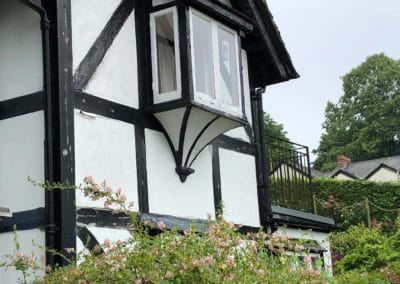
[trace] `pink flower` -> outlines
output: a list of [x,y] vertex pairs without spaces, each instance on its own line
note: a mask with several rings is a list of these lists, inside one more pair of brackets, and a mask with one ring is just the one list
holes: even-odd
[[328,201],[334,201],[334,199],[333,195],[329,195],[328,197]]
[[164,231],[166,227],[165,223],[161,221],[159,222],[157,222],[157,227],[162,231]]
[[303,262],[307,265],[309,266],[310,264],[311,266],[312,260],[310,256],[306,256],[303,258]]
[[125,195],[121,195],[120,198],[121,202],[125,202],[127,198],[126,197]]
[[93,183],[94,181],[93,177],[92,176],[88,176],[84,178],[85,183]]
[[234,256],[230,255],[228,257],[227,255],[225,262],[227,266],[231,267],[235,266],[235,261]]

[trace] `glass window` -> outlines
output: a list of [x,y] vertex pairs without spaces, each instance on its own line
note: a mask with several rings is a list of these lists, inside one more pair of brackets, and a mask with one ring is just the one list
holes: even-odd
[[220,75],[219,90],[221,98],[224,104],[238,107],[239,105],[238,89],[237,66],[237,54],[235,38],[235,34],[231,33],[220,27],[218,29],[218,39],[219,61],[219,69]]
[[195,91],[210,96],[211,98],[215,98],[214,81],[213,53],[212,44],[212,27],[211,22],[193,13],[192,21],[193,51],[194,60],[195,84]]
[[156,40],[157,58],[157,64],[158,86],[158,94],[168,93],[177,90],[176,65],[175,43],[174,22],[174,17],[172,11],[165,14],[161,15],[155,17]]

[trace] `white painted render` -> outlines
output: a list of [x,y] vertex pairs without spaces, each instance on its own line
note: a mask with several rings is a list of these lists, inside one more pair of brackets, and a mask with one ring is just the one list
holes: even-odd
[[399,181],[400,179],[400,175],[394,171],[386,168],[384,167],[381,168],[368,178],[369,181],[382,182]]
[[29,177],[39,182],[44,182],[44,116],[42,111],[3,120],[0,120],[0,133],[1,133],[0,146],[0,207],[10,208],[11,212],[33,209],[40,207],[44,207],[44,190],[40,188],[34,188],[27,179]]
[[6,100],[42,90],[43,88],[43,73],[42,50],[42,39],[40,25],[40,18],[38,14],[16,0],[0,0],[0,36],[1,40],[0,49],[0,101]]
[[313,230],[303,230],[283,227],[279,227],[276,233],[284,235],[291,239],[313,240],[319,242],[317,243],[327,251],[323,253],[324,263],[326,271],[332,275],[332,261],[330,249],[329,237],[328,233],[312,231]]
[[169,146],[162,133],[155,131],[146,129],[146,149],[147,163],[149,207],[151,213],[155,213],[171,215],[178,217],[207,218],[208,213],[214,216],[214,205],[213,194],[211,148],[209,147],[202,152],[196,160],[193,165],[195,172],[187,178],[186,182],[182,183],[175,171],[176,165]]
[[[31,256],[35,256],[35,262],[43,269],[40,271],[35,271],[29,270],[29,274],[32,274],[28,278],[27,283],[31,283],[35,278],[35,273],[37,277],[42,277],[45,266],[45,254],[43,249],[45,245],[45,235],[44,231],[37,229],[21,231],[17,231],[17,236],[20,246],[20,250],[24,255]],[[15,247],[14,236],[12,232],[0,234],[0,263],[7,260],[6,255],[15,255]],[[0,268],[0,284],[14,284],[21,283],[18,278],[22,279],[22,273],[12,268],[5,270],[4,268]]]
[[354,178],[348,176],[342,173],[338,173],[340,174],[337,174],[334,178],[338,180],[354,180]]
[[165,130],[169,136],[171,140],[173,146],[176,151],[180,150],[179,149],[179,144],[181,128],[186,108],[177,108],[179,109],[169,110],[171,111],[162,112],[154,114],[156,118],[160,121]]
[[72,36],[73,65],[73,69],[76,70],[82,60],[89,50],[92,45],[103,29],[115,10],[121,2],[120,0],[102,0],[100,4],[98,0],[71,0],[71,14]]
[[103,228],[100,227],[88,226],[88,230],[93,234],[101,246],[106,241],[110,241],[111,244],[116,242],[119,241],[125,241],[131,238],[131,235],[128,230],[124,229]]
[[135,108],[139,108],[138,86],[136,41],[135,28],[135,20],[134,11],[132,13],[124,24],[111,46],[108,50],[102,62],[94,74],[85,91],[91,94],[125,105]]
[[244,127],[240,127],[233,129],[223,134],[237,139],[238,139],[242,140],[246,142],[250,142],[249,136],[248,135]]
[[[99,116],[93,115],[85,115],[76,110],[75,113],[75,150],[76,184],[82,183],[85,176],[92,176],[99,183],[106,179],[113,189],[121,188],[123,193],[127,196],[127,202],[134,202],[135,205],[134,210],[138,209],[137,177],[136,166],[135,132],[133,125]],[[94,202],[87,198],[81,191],[76,191],[76,202],[77,206],[103,207],[103,202],[99,201]]]
[[221,190],[224,212],[224,214],[228,220],[240,224],[257,227],[260,226],[260,221],[258,203],[257,187],[255,163],[255,158],[252,156],[243,154],[228,150],[220,149]]

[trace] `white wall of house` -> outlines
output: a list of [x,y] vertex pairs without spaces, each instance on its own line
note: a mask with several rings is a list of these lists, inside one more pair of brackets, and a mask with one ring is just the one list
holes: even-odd
[[319,245],[326,250],[323,254],[323,258],[324,262],[325,270],[332,275],[332,261],[330,249],[329,237],[329,233],[319,232],[308,230],[303,230],[283,227],[279,227],[276,233],[284,235],[291,239],[313,240],[318,242]]
[[260,226],[260,222],[258,204],[257,185],[255,163],[255,158],[252,156],[239,153],[232,151],[221,149],[220,152],[221,189],[225,218],[230,221],[240,224],[257,227]]
[[[136,39],[135,30],[135,19],[134,12],[132,12],[108,50],[102,62],[96,71],[88,84],[84,89],[87,93],[118,103],[129,106],[134,108],[138,108],[138,87],[137,64]],[[72,23],[73,45],[73,65],[75,71],[88,51],[107,23],[113,12],[121,1],[117,0],[112,0],[102,1],[100,6],[96,0],[72,0]]]
[[[29,270],[29,276],[26,283],[31,283],[35,279],[35,275],[39,277],[44,274],[45,264],[45,253],[43,249],[45,245],[45,235],[44,231],[37,229],[21,231],[17,231],[17,238],[20,245],[20,252],[28,256],[34,256],[37,264],[41,266],[41,270],[35,271]],[[0,234],[0,263],[4,262],[8,260],[7,255],[15,255],[16,250],[15,246],[14,235],[12,232]],[[12,284],[23,283],[17,278],[23,279],[21,272],[10,267],[9,269],[0,268],[0,284]],[[32,245],[33,242],[36,245]]]
[[31,183],[27,180],[30,177],[39,182],[44,182],[44,116],[42,111],[24,115],[4,120],[0,120],[0,132],[1,136],[0,143],[0,207],[10,208],[11,212],[33,209],[40,207],[44,207],[44,190],[40,188],[34,188]]
[[[121,188],[123,193],[127,196],[127,202],[134,202],[134,209],[138,209],[137,177],[136,164],[135,133],[133,125],[99,116],[91,116],[85,115],[76,110],[75,113],[75,152],[76,184],[82,183],[84,178],[91,175],[99,183],[105,179],[114,190]],[[76,202],[77,206],[103,207],[103,202],[99,201],[94,202],[84,196],[83,192],[77,190],[76,195]]]
[[0,49],[0,101],[6,100],[39,91],[43,89],[42,46],[42,41],[40,25],[40,18],[38,14],[18,1],[12,0],[2,0],[0,3],[0,36],[1,40]]
[[344,180],[342,181],[349,180],[354,180],[354,178],[353,178],[341,173],[340,173],[338,174],[334,177],[334,178],[338,180]]
[[198,157],[191,167],[196,171],[191,175],[187,179],[183,184],[180,180],[175,170],[176,165],[169,146],[164,136],[161,132],[150,130],[146,130],[146,138],[147,173],[148,183],[149,207],[151,213],[155,213],[171,215],[181,217],[199,218],[203,219],[207,218],[207,214],[214,216],[213,181],[212,176],[212,164],[211,147],[207,147]]
[[399,173],[397,173],[394,171],[390,169],[383,167],[382,167],[366,180],[378,182],[382,182],[399,181],[400,179]]

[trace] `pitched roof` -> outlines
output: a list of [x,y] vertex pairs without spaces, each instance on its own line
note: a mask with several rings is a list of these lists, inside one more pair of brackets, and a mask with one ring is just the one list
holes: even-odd
[[338,168],[333,171],[328,173],[324,173],[326,177],[332,177],[336,175],[341,172],[360,179],[366,179],[377,170],[381,167],[385,167],[397,172],[400,171],[400,154],[399,156],[395,156],[375,159],[371,160],[357,162],[353,162],[344,167],[340,169]]

